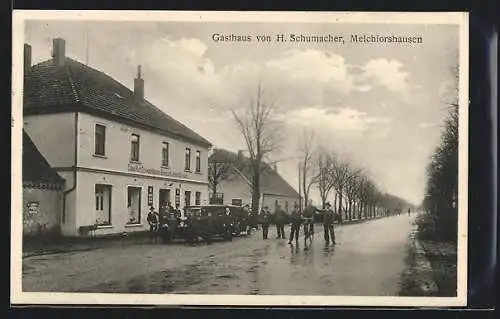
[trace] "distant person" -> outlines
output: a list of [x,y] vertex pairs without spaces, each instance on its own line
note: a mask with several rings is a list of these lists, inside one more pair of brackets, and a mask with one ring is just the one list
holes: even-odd
[[298,247],[298,240],[300,229],[300,227],[302,223],[302,217],[298,207],[298,205],[295,205],[292,211],[291,218],[291,231],[289,240],[288,244],[290,244],[290,246],[295,238],[295,242]]
[[252,216],[249,205],[247,203],[243,208],[244,215],[247,217],[245,217],[247,228],[247,234],[250,234],[252,229]]
[[150,210],[147,216],[147,221],[150,227],[149,232],[150,238],[150,242],[155,242],[157,238],[159,229],[159,214],[155,211],[153,206],[150,206]]
[[326,209],[324,212],[323,218],[324,236],[325,244],[329,244],[331,238],[332,244],[336,244],[334,228],[335,215],[331,207],[331,203],[327,203],[326,205]]
[[263,239],[267,241],[268,237],[269,226],[271,222],[271,217],[272,217],[267,206],[261,211],[261,213],[260,220],[262,228]]
[[277,206],[274,217],[277,231],[277,239],[285,239],[285,235],[284,226],[286,218],[286,213],[282,210],[280,206]]

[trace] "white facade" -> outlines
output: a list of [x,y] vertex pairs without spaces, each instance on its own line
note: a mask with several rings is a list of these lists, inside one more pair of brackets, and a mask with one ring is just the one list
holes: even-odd
[[[170,193],[170,200],[174,206],[176,202],[183,208],[188,198],[191,205],[208,203],[207,171],[208,161],[208,147],[194,144],[177,137],[173,137],[83,113],[62,113],[54,114],[24,116],[24,127],[40,151],[66,181],[66,197],[61,225],[62,235],[79,236],[81,227],[97,225],[96,235],[101,235],[144,230],[148,229],[146,218],[151,203],[158,211],[160,204],[160,189],[163,203],[167,202],[166,194]],[[133,135],[138,136],[138,160],[132,160],[132,143]],[[190,153],[187,170],[186,165],[187,148]],[[96,126],[99,132],[106,132],[99,138],[96,134]],[[163,150],[168,143],[168,152]],[[96,139],[105,141],[97,144]]]
[[[217,188],[217,193],[223,194],[223,198],[224,204],[232,204],[234,200],[241,200],[242,205],[251,205],[252,196],[251,192],[251,188],[247,180],[242,176],[238,174],[233,174],[228,178],[221,181]],[[271,194],[264,189],[261,195],[259,206],[263,207],[267,206],[273,213],[278,205],[286,212],[291,214],[294,204],[298,204],[299,201],[298,194],[297,197],[292,197],[284,195],[275,194]]]

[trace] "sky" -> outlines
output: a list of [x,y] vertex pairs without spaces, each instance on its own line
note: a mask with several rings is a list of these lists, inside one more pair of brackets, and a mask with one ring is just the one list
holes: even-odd
[[[285,135],[280,152],[272,155],[278,162],[278,171],[296,190],[298,183],[298,142],[305,127],[315,131],[314,145],[337,152],[368,172],[382,191],[398,196],[414,204],[419,204],[423,198],[426,180],[425,168],[433,151],[438,144],[447,110],[446,102],[455,76],[451,70],[458,62],[458,26],[449,25],[274,23],[75,21],[32,21],[25,24],[25,42],[31,44],[33,64],[50,58],[53,37],[65,38],[67,56],[100,70],[132,89],[139,63],[145,83],[145,97],[159,108],[206,138],[216,147],[235,151],[246,148],[230,110],[242,111],[247,106],[259,83],[275,103],[275,117],[281,122]],[[369,33],[422,36],[423,43],[410,45],[379,43],[374,44],[296,43],[257,43],[256,35],[275,35],[279,33],[313,35],[333,34],[345,36]],[[215,34],[251,35],[253,42],[215,42],[211,36]],[[314,202],[319,203],[318,191],[313,189],[311,195]]]

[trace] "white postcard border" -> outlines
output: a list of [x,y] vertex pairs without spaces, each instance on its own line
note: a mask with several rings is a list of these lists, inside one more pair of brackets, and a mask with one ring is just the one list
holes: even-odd
[[[468,14],[463,12],[448,13],[370,12],[372,13],[350,12],[321,13],[317,12],[231,12],[171,11],[55,11],[13,10],[12,116],[11,231],[11,304],[79,304],[140,305],[248,305],[275,306],[379,306],[383,307],[400,306],[434,307],[451,306],[465,306],[467,301],[467,244],[468,180],[468,82],[469,73],[468,38]],[[428,297],[326,296],[210,295],[148,294],[59,293],[42,293],[22,292],[22,215],[22,169],[22,129],[23,125],[22,104],[24,26],[25,20],[96,20],[119,21],[174,21],[205,22],[209,21],[234,22],[247,22],[340,23],[449,24],[459,25],[460,33],[459,59],[460,87],[459,102],[459,196],[457,286],[457,297]]]

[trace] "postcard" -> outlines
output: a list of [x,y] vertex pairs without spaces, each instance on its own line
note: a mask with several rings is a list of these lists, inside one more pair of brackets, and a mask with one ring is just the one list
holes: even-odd
[[183,305],[342,306],[466,306],[467,296],[468,13],[268,12],[128,11],[13,11],[11,304]]

